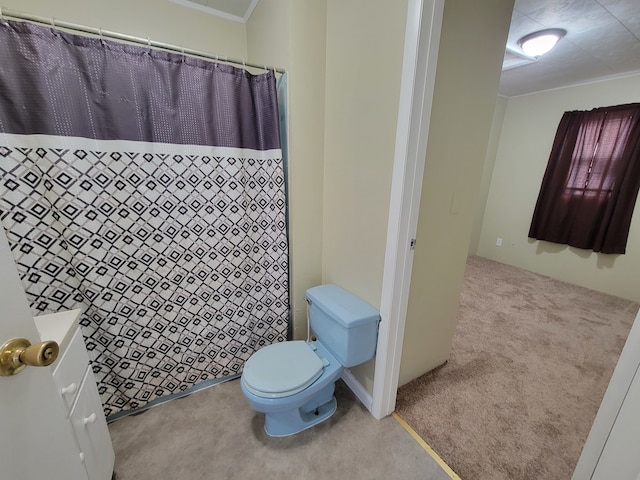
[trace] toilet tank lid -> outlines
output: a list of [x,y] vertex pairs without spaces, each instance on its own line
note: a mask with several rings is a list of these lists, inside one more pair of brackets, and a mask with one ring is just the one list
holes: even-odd
[[326,284],[307,289],[306,294],[308,299],[341,324],[347,328],[352,328],[367,323],[378,321],[380,317],[379,311],[365,301],[336,285],[332,284]]

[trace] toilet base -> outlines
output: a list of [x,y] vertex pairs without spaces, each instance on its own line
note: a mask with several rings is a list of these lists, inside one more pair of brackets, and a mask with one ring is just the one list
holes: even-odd
[[337,409],[337,401],[334,395],[335,385],[336,384],[332,383],[323,389],[309,402],[301,407],[279,412],[269,413],[265,413],[265,432],[272,437],[283,437],[295,434],[312,427],[330,418]]

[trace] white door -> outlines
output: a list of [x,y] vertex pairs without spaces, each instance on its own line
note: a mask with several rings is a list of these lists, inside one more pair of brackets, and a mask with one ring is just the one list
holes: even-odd
[[[16,376],[0,376],[0,478],[16,480],[57,479],[74,480],[87,478],[86,472],[79,460],[79,450],[76,445],[61,397],[57,393],[51,373],[52,367],[27,367]],[[36,344],[40,339],[8,245],[4,230],[0,226],[0,345],[13,338],[23,337]]]
[[596,467],[592,480],[606,480],[610,479],[623,480],[635,480],[640,479],[640,458],[639,454],[640,440],[640,372],[637,371],[626,395]]
[[639,310],[618,361],[573,474],[572,480],[640,480],[640,456],[638,456],[638,447],[640,443],[640,310]]

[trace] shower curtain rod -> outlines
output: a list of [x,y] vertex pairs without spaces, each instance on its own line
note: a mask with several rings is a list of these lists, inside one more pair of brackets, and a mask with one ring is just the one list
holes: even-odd
[[127,42],[140,44],[155,48],[202,58],[218,62],[229,63],[249,67],[256,68],[267,71],[271,70],[281,74],[285,73],[285,69],[257,64],[224,56],[220,56],[214,54],[155,41],[145,38],[137,37],[87,26],[57,20],[53,18],[47,18],[20,12],[0,7],[0,21],[6,18],[31,22],[72,31],[86,33],[101,37],[106,37]]

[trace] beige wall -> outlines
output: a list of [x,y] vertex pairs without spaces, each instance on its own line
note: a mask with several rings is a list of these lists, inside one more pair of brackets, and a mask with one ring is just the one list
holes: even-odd
[[291,54],[289,119],[290,123],[290,152],[292,160],[290,164],[291,181],[290,194],[292,261],[293,309],[296,338],[306,338],[306,304],[304,297],[306,289],[322,283],[323,196],[324,175],[325,107],[327,2],[323,0],[292,0],[292,43]]
[[291,17],[290,8],[291,0],[260,0],[246,24],[247,50],[247,58],[250,62],[283,68],[288,71],[291,64],[290,46],[291,42]]
[[165,0],[2,0],[1,5],[6,8],[41,16],[127,34],[176,45],[240,59],[246,57],[246,43],[245,24],[227,20],[192,9],[186,8]]
[[501,134],[504,117],[508,101],[507,97],[497,96],[495,108],[492,120],[489,141],[481,178],[479,192],[477,198],[471,237],[468,253],[469,256],[477,254],[486,204],[489,193],[493,171]]
[[[324,283],[336,283],[362,298],[378,309],[380,305],[396,129],[407,6],[407,0],[391,2],[380,0],[328,0],[327,25],[324,187],[324,214],[322,270]],[[371,392],[373,377],[373,361],[352,370],[360,382]]]
[[[563,245],[531,240],[527,237],[531,218],[557,126],[564,111],[579,110],[639,101],[640,97],[640,75],[524,96],[509,99],[504,120],[481,232],[478,255],[523,268],[568,282],[640,302],[640,214],[636,205],[625,255],[604,255]],[[504,238],[502,247],[496,247],[496,237]]]
[[291,288],[294,334],[297,339],[306,338],[306,305],[304,298],[306,289],[321,283],[323,183],[326,21],[326,0],[309,0],[302,2],[291,0],[261,0],[247,23],[248,53],[249,59],[258,63],[266,63],[281,66],[288,70],[289,117],[289,171],[291,276],[292,282]]
[[482,2],[471,0],[447,0],[445,4],[433,104],[419,217],[417,244],[414,259],[400,375],[401,385],[445,362],[448,358],[455,329],[459,295],[476,207],[480,182],[488,144],[502,61],[514,0],[494,0]]

